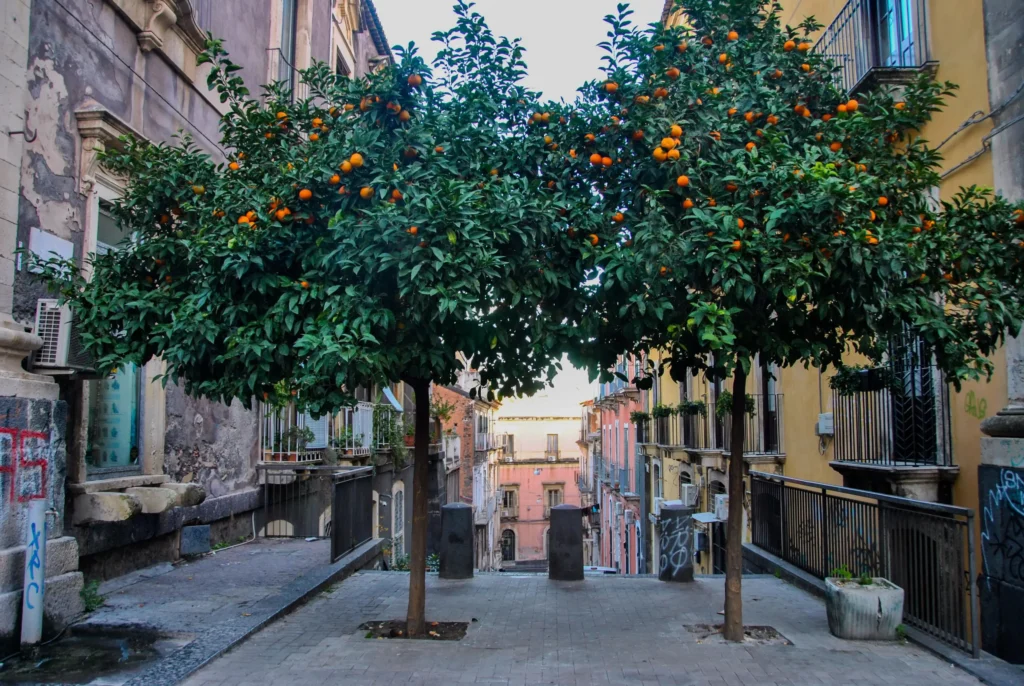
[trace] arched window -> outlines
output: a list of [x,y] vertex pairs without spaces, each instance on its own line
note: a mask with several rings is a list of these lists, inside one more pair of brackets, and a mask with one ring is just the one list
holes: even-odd
[[516,548],[515,533],[510,528],[503,531],[501,539],[501,543],[502,561],[515,561],[516,557]]

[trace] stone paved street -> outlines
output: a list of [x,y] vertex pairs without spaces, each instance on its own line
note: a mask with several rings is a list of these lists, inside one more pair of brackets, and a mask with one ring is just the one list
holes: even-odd
[[481,575],[467,581],[447,581],[428,575],[427,620],[475,620],[462,642],[368,640],[356,629],[362,621],[405,617],[407,574],[363,571],[341,583],[292,614],[257,633],[240,646],[206,666],[185,683],[191,686],[250,686],[262,684],[505,684],[510,686],[540,684],[636,684],[664,686],[668,684],[977,684],[975,679],[912,644],[848,642],[834,638],[828,632],[823,602],[773,577],[744,578],[745,624],[773,626],[794,645],[718,645],[714,640],[699,644],[686,625],[721,622],[723,578],[704,577],[689,585],[670,585],[653,578],[605,576],[574,583],[552,582],[540,575]]

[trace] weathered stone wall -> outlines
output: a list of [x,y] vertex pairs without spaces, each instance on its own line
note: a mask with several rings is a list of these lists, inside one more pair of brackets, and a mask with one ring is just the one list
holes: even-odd
[[220,403],[188,397],[181,387],[169,383],[166,388],[165,472],[175,481],[186,483],[199,483],[210,497],[218,497],[256,484],[255,466],[259,459],[259,433],[255,413],[247,410],[236,400],[229,406]]

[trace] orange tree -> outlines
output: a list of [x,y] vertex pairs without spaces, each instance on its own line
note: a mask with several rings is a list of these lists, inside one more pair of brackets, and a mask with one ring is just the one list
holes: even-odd
[[481,17],[459,2],[456,27],[434,38],[444,44],[432,71],[412,48],[399,51],[401,62],[358,81],[336,76],[322,63],[300,74],[310,97],[297,98],[281,84],[267,85],[264,97],[252,98],[220,42],[211,38],[200,61],[211,63],[210,84],[230,108],[220,125],[227,161],[218,163],[186,137],[171,146],[127,140],[124,151],[107,154],[103,163],[129,181],[114,214],[132,236],[120,249],[94,258],[88,281],[75,264],[49,261],[43,269],[73,309],[83,340],[102,370],[159,356],[167,364],[167,376],[194,395],[224,400],[286,400],[318,416],[350,403],[356,385],[405,381],[415,390],[414,493],[408,631],[423,633],[427,510],[429,385],[455,382],[459,369],[455,353],[463,352],[480,368],[481,390],[508,395],[532,393],[550,380],[583,307],[579,295],[588,253],[565,234],[566,218],[574,204],[590,202],[583,183],[570,190],[571,156],[554,141],[567,122],[557,106],[541,107],[520,82],[525,68],[519,43],[494,36]]
[[725,636],[733,641],[743,638],[740,594],[745,386],[755,355],[763,365],[841,365],[843,354],[853,348],[880,362],[887,343],[912,328],[951,381],[992,374],[987,356],[1021,321],[1023,211],[979,188],[962,189],[950,202],[935,203],[930,191],[939,185],[939,157],[917,134],[953,87],[923,79],[897,95],[884,89],[855,99],[836,88],[833,65],[813,52],[810,36],[820,28],[812,18],[794,28],[780,26],[778,5],[760,0],[680,0],[676,7],[684,11],[684,26],[635,28],[624,4],[610,22],[604,81],[587,85],[570,129],[581,154],[574,160],[578,174],[598,188],[603,206],[595,258],[601,275],[589,337],[578,349],[579,359],[607,367],[614,353],[663,347],[676,374],[685,369],[732,381]]

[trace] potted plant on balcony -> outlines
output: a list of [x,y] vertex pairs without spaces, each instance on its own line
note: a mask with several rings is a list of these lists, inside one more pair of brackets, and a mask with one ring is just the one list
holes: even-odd
[[642,425],[649,421],[651,417],[649,413],[642,411],[632,411],[630,414],[630,421],[635,424]]
[[858,640],[896,640],[898,628],[903,622],[904,590],[884,578],[874,577],[865,572],[855,579],[849,569],[844,565],[832,570],[832,575],[826,578],[826,607],[828,622],[831,633],[840,638]]
[[674,414],[674,407],[658,404],[652,409],[651,414],[655,419],[659,419],[669,417]]
[[411,423],[407,423],[405,426],[404,441],[404,445],[407,447],[413,447],[415,443],[415,426]]
[[285,461],[296,462],[299,454],[305,452],[307,445],[315,440],[315,435],[309,427],[303,427],[293,426],[286,431],[275,436],[273,443],[273,451],[272,460],[277,461]]
[[[734,397],[730,391],[724,391],[719,394],[715,409],[715,417],[719,420],[723,420],[731,414],[732,398]],[[746,394],[745,399],[745,411],[748,416],[753,417],[756,413],[756,407],[754,399],[750,394]]]
[[707,414],[707,404],[702,400],[684,400],[676,407],[676,413],[682,416],[695,416],[699,415],[703,416]]

